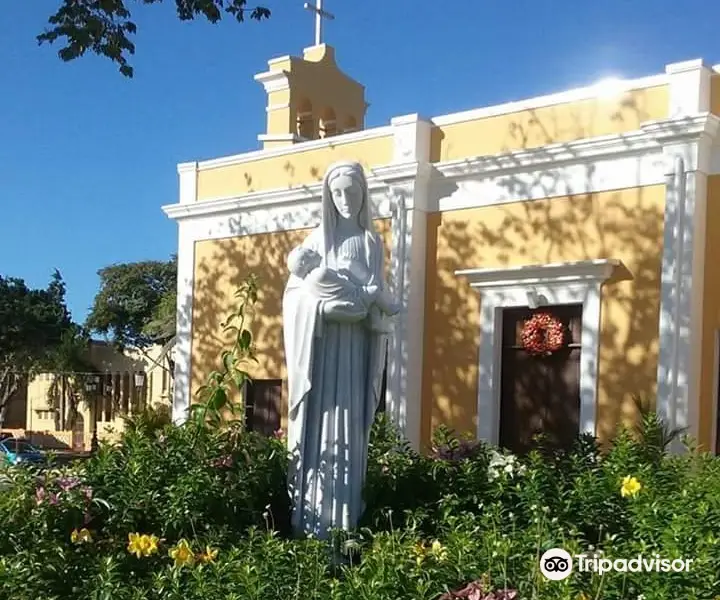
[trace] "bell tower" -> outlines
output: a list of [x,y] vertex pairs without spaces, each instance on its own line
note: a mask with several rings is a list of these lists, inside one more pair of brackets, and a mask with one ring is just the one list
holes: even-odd
[[265,149],[275,148],[310,140],[325,138],[362,129],[367,108],[364,86],[342,72],[336,64],[334,48],[322,42],[322,18],[334,18],[322,8],[322,0],[317,0],[316,6],[304,5],[315,14],[315,45],[305,49],[302,57],[285,56],[268,61],[268,71],[256,75],[254,79],[264,86],[267,96],[267,123],[266,132],[257,137]]

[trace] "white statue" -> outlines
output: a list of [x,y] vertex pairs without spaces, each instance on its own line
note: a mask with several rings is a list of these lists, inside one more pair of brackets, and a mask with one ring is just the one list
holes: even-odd
[[362,491],[365,479],[369,433],[379,401],[388,333],[387,318],[401,309],[388,295],[384,278],[384,249],[382,240],[374,229],[365,174],[358,162],[342,162],[329,167],[322,182],[322,222],[288,258],[290,274],[283,300],[284,343],[288,375],[289,407],[287,439],[292,458],[289,485],[293,506],[292,524],[296,532],[326,539],[331,529],[350,529],[356,525],[363,511]]

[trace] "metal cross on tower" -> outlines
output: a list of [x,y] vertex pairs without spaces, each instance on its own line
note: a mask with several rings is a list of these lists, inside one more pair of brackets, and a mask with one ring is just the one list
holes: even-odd
[[314,13],[315,15],[315,45],[320,45],[322,42],[322,19],[325,18],[329,20],[335,19],[334,15],[328,12],[323,9],[323,0],[316,0],[314,6],[307,2],[304,4],[304,8]]

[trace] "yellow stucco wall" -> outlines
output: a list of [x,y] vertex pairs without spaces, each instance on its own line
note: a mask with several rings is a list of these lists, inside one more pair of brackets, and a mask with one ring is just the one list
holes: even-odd
[[[291,249],[303,241],[309,230],[289,231],[204,241],[195,243],[194,301],[193,306],[191,394],[194,400],[197,389],[205,383],[209,373],[218,368],[220,353],[229,347],[230,341],[223,333],[221,323],[236,306],[233,295],[243,280],[252,272],[259,276],[259,295],[250,327],[256,343],[258,363],[249,366],[248,371],[254,379],[286,379],[282,331],[282,296],[287,279],[286,259]],[[384,237],[386,249],[386,264],[389,270],[390,238],[390,220],[376,220],[376,227]],[[282,416],[284,425],[287,407],[283,405]]]
[[715,393],[715,373],[716,369],[715,344],[715,336],[720,326],[720,281],[717,276],[717,266],[720,255],[720,175],[708,177],[707,196],[704,297],[703,299],[703,324],[702,335],[699,425],[698,443],[706,449],[711,449]]
[[668,116],[668,96],[667,85],[630,91],[616,98],[598,98],[522,111],[437,127],[432,131],[431,158],[433,162],[533,148],[548,144],[566,142],[597,136],[615,134],[638,129],[643,121],[664,118]]
[[664,186],[647,187],[431,214],[428,221],[427,277],[422,412],[422,442],[428,443],[432,429],[443,423],[461,432],[476,430],[480,297],[465,280],[453,274],[457,269],[514,266],[605,258],[622,260],[633,279],[608,283],[603,287],[599,377],[598,436],[604,440],[614,432],[619,421],[629,421],[637,416],[630,394],[655,395],[661,252],[663,237]]
[[390,135],[381,137],[351,142],[340,142],[332,146],[226,166],[199,170],[197,178],[197,200],[205,200],[226,197],[230,197],[263,190],[287,188],[321,181],[326,169],[332,162],[340,160],[359,160],[366,169],[390,163],[393,155],[393,139]]
[[710,92],[711,96],[711,112],[716,115],[720,115],[720,74],[713,74],[711,77],[711,88]]

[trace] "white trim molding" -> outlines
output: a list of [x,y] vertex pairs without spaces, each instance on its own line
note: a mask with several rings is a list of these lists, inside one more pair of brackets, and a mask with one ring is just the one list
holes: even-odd
[[176,309],[176,341],[174,353],[174,378],[173,385],[172,418],[176,424],[181,424],[188,419],[191,394],[192,355],[192,341],[194,273],[194,253],[195,242],[192,224],[180,222],[178,226],[177,300]]
[[580,372],[580,432],[596,435],[597,415],[598,366],[601,314],[601,287],[623,263],[612,258],[578,262],[499,268],[468,269],[456,271],[455,276],[467,278],[471,287],[478,290],[481,296],[480,319],[480,344],[478,358],[477,438],[493,444],[499,443],[501,388],[501,341],[502,311],[506,308],[528,306],[528,293],[534,292],[546,305],[582,304],[582,322]]
[[[231,235],[249,235],[281,230],[300,229],[311,226],[312,219],[298,219],[298,214],[314,213],[318,219],[322,189],[322,181],[290,188],[281,188],[249,193],[244,195],[206,200],[195,202],[166,205],[161,208],[167,216],[177,221],[188,220],[214,220],[213,231],[224,230],[228,232],[198,239],[209,239]],[[390,218],[392,214],[390,202],[394,194],[390,192],[391,186],[401,186],[416,179],[422,168],[418,163],[407,163],[371,170],[368,182],[374,218]]]
[[297,143],[302,141],[305,139],[300,136],[296,134],[291,133],[289,134],[259,134],[257,137],[258,141],[263,142],[278,142]]
[[420,450],[422,414],[422,380],[416,374],[422,372],[424,343],[427,219],[426,213],[430,150],[431,123],[414,113],[393,119],[394,137],[394,164],[371,170],[372,179],[382,181],[389,189],[393,197],[392,240],[390,261],[391,273],[389,284],[393,294],[403,308],[396,318],[394,332],[389,341],[386,411],[415,450]]
[[673,117],[689,115],[710,111],[710,91],[712,68],[706,65],[702,59],[696,59],[667,65],[666,70],[669,86],[669,117]]
[[[661,135],[666,168],[666,190],[660,290],[660,311],[658,329],[659,350],[657,376],[657,412],[670,427],[685,429],[688,434],[697,439],[700,432],[700,402],[703,323],[702,319],[703,307],[706,235],[707,178],[714,165],[713,150],[720,123],[717,117],[708,113],[710,106],[710,79],[713,72],[699,60],[668,66],[669,104],[668,110],[672,121],[696,123],[690,138],[669,134]],[[683,451],[682,445],[676,442],[672,450]]]
[[[664,184],[666,175],[675,155],[680,153],[695,165],[699,159],[698,147],[707,139],[715,135],[720,125],[720,121],[715,115],[704,113],[643,123],[639,130],[616,135],[604,136],[516,151],[490,156],[482,156],[436,163],[432,166],[434,174],[429,202],[430,210],[445,211],[488,206],[514,202]],[[674,149],[672,157],[667,150],[671,145]]]
[[284,70],[272,71],[272,70],[255,75],[254,79],[263,85],[265,92],[268,94],[279,91],[290,89],[289,78],[289,72]]
[[179,177],[179,205],[188,205],[196,202],[197,196],[197,162],[191,162],[178,164],[177,169]]

